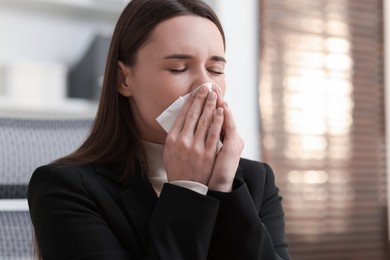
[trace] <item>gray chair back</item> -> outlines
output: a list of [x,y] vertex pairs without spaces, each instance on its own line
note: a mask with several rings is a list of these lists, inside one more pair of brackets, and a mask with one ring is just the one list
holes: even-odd
[[[39,166],[50,162],[75,150],[82,142],[86,136],[92,123],[92,119],[60,120],[54,120],[1,118],[0,116],[0,259],[33,259],[33,239],[32,228],[26,200],[28,183],[32,173]],[[26,205],[21,207],[17,205]]]

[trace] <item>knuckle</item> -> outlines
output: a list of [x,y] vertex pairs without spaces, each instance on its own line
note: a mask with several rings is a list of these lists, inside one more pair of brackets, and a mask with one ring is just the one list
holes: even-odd
[[185,116],[189,119],[198,119],[199,115],[199,113],[195,111],[188,111],[187,115]]
[[179,148],[180,151],[185,151],[189,150],[190,146],[190,142],[186,139],[185,138],[181,138],[177,140],[177,144]]
[[205,161],[208,161],[214,159],[216,155],[215,150],[209,150],[205,152],[204,151],[203,157]]
[[198,146],[194,146],[192,150],[192,153],[191,153],[194,159],[195,158],[203,157],[204,153],[204,151],[205,150],[201,149],[202,148]]
[[198,93],[195,98],[198,100],[204,100],[205,98],[206,96],[207,98],[207,92],[198,92]]
[[165,141],[165,145],[170,146],[171,146],[175,143],[176,139],[173,135],[169,134],[168,134]]
[[210,128],[209,133],[208,133],[210,138],[217,138],[219,134],[218,135],[218,131],[216,129]]
[[211,121],[209,118],[202,116],[199,120],[198,125],[202,127],[208,127],[210,125]]

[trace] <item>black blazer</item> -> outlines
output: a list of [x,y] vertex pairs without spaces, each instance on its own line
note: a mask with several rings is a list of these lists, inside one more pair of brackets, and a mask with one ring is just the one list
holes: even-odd
[[28,198],[31,217],[43,259],[65,259],[100,260],[111,259],[120,260],[124,259],[201,260],[206,259],[215,260],[238,259],[242,260],[277,259],[290,259],[284,234],[284,215],[278,190],[275,185],[273,172],[269,166],[262,163],[241,159],[231,194],[209,191],[207,195],[202,195],[191,190],[170,184],[165,184],[159,199],[147,178],[135,173],[127,180],[127,185],[117,182],[120,172],[115,166],[92,165],[72,166],[60,164],[51,164],[37,168],[30,180]]

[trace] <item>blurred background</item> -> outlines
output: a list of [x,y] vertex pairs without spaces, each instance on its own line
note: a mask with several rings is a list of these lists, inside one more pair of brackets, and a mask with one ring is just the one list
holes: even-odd
[[[226,98],[235,114],[238,127],[246,143],[243,157],[268,162],[274,170],[285,208],[286,220],[286,231],[292,257],[296,260],[361,259],[389,259],[388,190],[390,175],[387,169],[389,140],[387,132],[390,112],[386,112],[388,100],[386,73],[388,22],[385,18],[390,14],[390,5],[384,0],[254,0],[237,1],[207,0],[221,18],[227,38],[227,63],[226,74],[228,88]],[[128,0],[0,0],[0,117],[36,120],[57,119],[92,119],[96,111],[108,47],[115,22]],[[7,200],[8,208],[14,202]]]
[[386,132],[385,62],[385,32],[386,3],[380,0],[261,0],[260,5],[260,77],[261,137],[261,158],[273,165],[284,200],[286,215],[287,232],[291,247],[291,253],[295,259],[389,259],[388,226],[388,207],[386,161]]

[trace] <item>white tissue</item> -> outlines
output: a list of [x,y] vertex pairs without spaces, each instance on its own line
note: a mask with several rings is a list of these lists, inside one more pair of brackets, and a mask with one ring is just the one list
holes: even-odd
[[[179,113],[187,98],[189,97],[190,93],[180,97],[176,100],[165,110],[155,119],[168,134],[169,131],[172,127]],[[212,83],[203,83],[205,84],[201,84],[198,88],[203,85],[207,86],[211,91],[212,87]],[[217,153],[222,147],[222,143],[219,139]]]
[[187,95],[183,97],[182,96],[180,97],[175,101],[164,111],[156,118],[157,121],[168,134],[169,131],[172,127],[175,121],[177,116],[185,102]]

